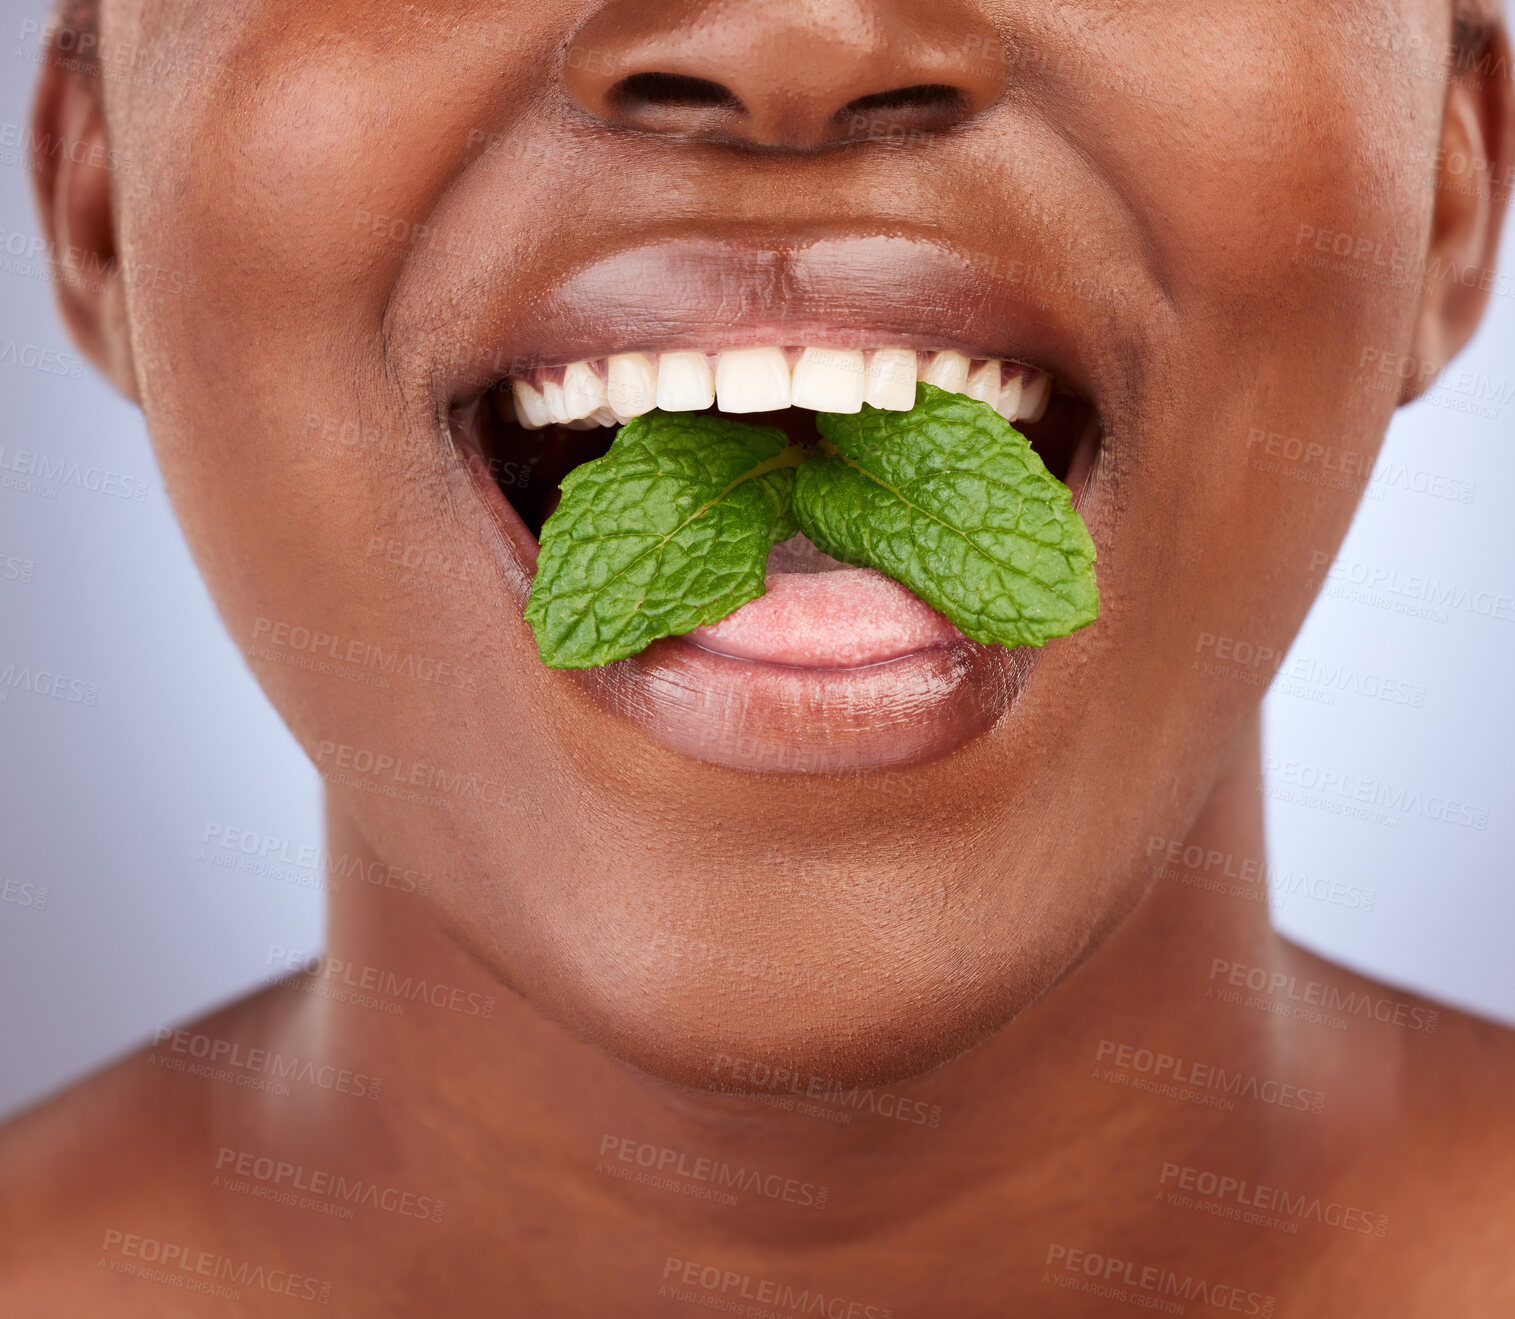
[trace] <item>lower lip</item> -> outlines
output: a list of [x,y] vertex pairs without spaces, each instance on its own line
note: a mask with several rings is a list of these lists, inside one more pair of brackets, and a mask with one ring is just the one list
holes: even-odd
[[746,770],[815,773],[906,766],[937,758],[989,728],[1009,706],[1012,693],[1029,669],[1031,652],[1014,652],[960,640],[859,667],[801,667],[753,661],[716,653],[679,637],[655,643],[638,655],[598,669],[573,671],[572,677],[601,704],[631,721],[662,745],[705,762]]
[[[557,671],[560,680],[574,683],[604,709],[625,719],[662,746],[707,763],[751,771],[818,773],[894,768],[936,760],[986,731],[1006,712],[1043,652],[974,643],[906,589],[870,569],[847,569],[825,573],[771,574],[768,593],[716,625],[655,642],[637,655],[597,668]],[[516,605],[523,610],[538,551],[537,541],[487,472],[487,465],[468,464],[522,570],[508,575]]]

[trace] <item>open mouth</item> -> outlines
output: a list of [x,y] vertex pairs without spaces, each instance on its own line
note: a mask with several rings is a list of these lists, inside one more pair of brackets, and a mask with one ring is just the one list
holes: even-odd
[[[865,405],[908,409],[919,379],[984,400],[1014,421],[1084,513],[1098,510],[1102,487],[1095,477],[1108,410],[1121,400],[1123,327],[1103,321],[1078,299],[1036,298],[1003,267],[940,245],[934,236],[856,232],[848,223],[823,232],[758,235],[722,224],[627,236],[624,246],[523,266],[512,258],[460,281],[427,352],[443,417],[501,540],[501,583],[516,614],[510,646],[535,657],[536,642],[523,618],[543,530],[567,473],[608,451],[621,418],[652,410],[717,413],[781,428],[793,443],[815,443],[817,413],[857,411]],[[740,770],[813,774],[923,765],[971,744],[998,724],[1072,640],[1015,649],[973,641],[905,587],[874,570],[839,564],[798,537],[773,547],[762,594],[716,624],[655,641],[636,655],[590,669],[533,669],[529,679],[578,731],[565,746],[592,744],[597,719],[607,713],[688,759]]]
[[[1023,432],[1051,472],[1078,494],[1092,466],[1100,435],[1096,413],[1083,398],[1057,385],[1048,373],[1024,363],[945,349],[890,345],[867,348],[814,344],[620,352],[554,366],[534,367],[502,378],[453,413],[453,432],[477,456],[534,542],[557,504],[560,483],[574,468],[607,452],[620,425],[649,411],[712,413],[781,428],[795,444],[817,443],[816,413],[857,413],[865,405],[904,412],[914,405],[918,380],[986,402]],[[871,568],[854,567],[830,558],[798,534],[770,552],[764,594],[717,623],[698,628],[683,640],[711,653],[752,663],[831,671],[886,664],[928,649],[968,643],[949,621],[903,586]]]

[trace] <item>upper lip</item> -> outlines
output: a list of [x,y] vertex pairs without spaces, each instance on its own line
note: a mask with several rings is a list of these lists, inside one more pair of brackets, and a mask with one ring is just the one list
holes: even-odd
[[1108,385],[1101,352],[1091,349],[1088,308],[1070,308],[1066,299],[1033,298],[1010,262],[988,264],[926,239],[893,233],[750,240],[662,237],[622,247],[564,272],[522,272],[505,293],[510,306],[482,317],[509,327],[439,374],[445,404],[458,407],[513,373],[631,350],[715,349],[773,344],[958,349],[973,357],[1015,360],[1046,370],[1101,411],[1100,396]]

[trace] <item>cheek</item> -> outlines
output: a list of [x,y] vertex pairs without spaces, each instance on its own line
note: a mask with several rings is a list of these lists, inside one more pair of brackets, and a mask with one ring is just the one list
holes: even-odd
[[294,59],[254,27],[241,50],[221,53],[246,76],[189,97],[163,140],[196,145],[144,153],[154,163],[124,227],[128,259],[185,271],[192,293],[132,289],[148,420],[180,519],[233,639],[319,769],[387,858],[433,871],[451,870],[467,839],[510,837],[527,851],[539,823],[542,768],[531,759],[542,734],[528,690],[537,673],[518,617],[502,628],[495,604],[504,594],[494,526],[466,473],[456,468],[430,402],[398,385],[384,354],[383,307],[399,270],[420,237],[410,217],[424,216],[468,141],[459,97],[416,98],[414,82],[439,76],[414,54],[390,61],[311,39],[294,19],[287,41],[313,52]]
[[[372,4],[335,2],[317,12],[280,0],[253,5],[198,62],[233,74],[165,92],[153,149],[139,152],[148,167],[123,226],[127,260],[182,272],[188,296],[134,288],[132,312],[144,371],[144,406],[179,512],[208,579],[239,641],[259,619],[305,609],[361,635],[376,619],[448,617],[450,645],[479,640],[480,596],[494,589],[493,529],[468,482],[451,468],[432,405],[392,361],[385,317],[403,268],[439,240],[428,216],[472,149],[488,106],[519,104],[498,48],[374,23]],[[456,657],[479,673],[500,655],[473,652]],[[515,24],[520,41],[537,41],[528,24]]]
[[[1154,42],[1146,64],[1148,92],[1120,133],[1104,143],[1108,172],[1126,186],[1168,295],[1168,316],[1153,324],[1150,350],[1140,365],[1141,399],[1111,447],[1124,499],[1107,562],[1144,608],[1132,628],[1179,673],[1204,635],[1226,635],[1281,654],[1309,605],[1365,486],[1398,390],[1384,388],[1377,364],[1405,352],[1419,305],[1431,198],[1429,167],[1441,90],[1432,79],[1412,78],[1350,26],[1354,19],[1303,6],[1233,7],[1205,22],[1202,52],[1183,42]],[[1247,682],[1195,685],[1172,682],[1165,702],[1175,718],[1196,719],[1217,703],[1239,708],[1258,694]]]

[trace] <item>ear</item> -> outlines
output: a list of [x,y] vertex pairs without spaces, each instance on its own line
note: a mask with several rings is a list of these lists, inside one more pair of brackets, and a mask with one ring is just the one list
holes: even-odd
[[1449,81],[1439,150],[1436,159],[1436,195],[1430,243],[1426,256],[1423,299],[1410,351],[1420,370],[1405,386],[1400,403],[1410,402],[1428,387],[1473,334],[1481,320],[1497,276],[1496,267],[1503,221],[1515,174],[1515,91],[1512,87],[1510,43],[1502,23],[1492,22],[1481,42],[1469,43],[1463,57],[1464,66]]
[[33,109],[31,141],[41,145],[32,153],[31,174],[35,198],[49,252],[54,288],[63,319],[77,347],[130,399],[139,401],[126,309],[126,291],[116,247],[111,180],[118,158],[107,144],[101,100],[103,89],[98,75],[67,70],[51,57],[44,65]]

